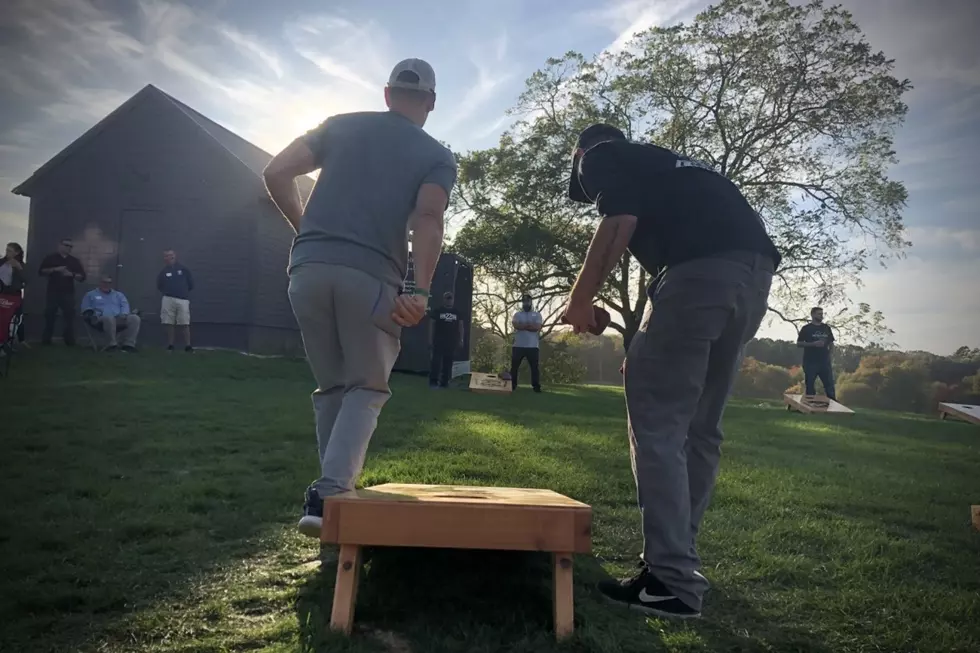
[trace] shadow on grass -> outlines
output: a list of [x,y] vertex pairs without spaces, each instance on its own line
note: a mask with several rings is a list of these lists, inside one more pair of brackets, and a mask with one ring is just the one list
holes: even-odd
[[545,653],[567,651],[598,653],[632,653],[673,650],[683,643],[703,651],[795,651],[809,653],[829,653],[833,650],[807,630],[779,623],[756,612],[750,600],[726,588],[713,588],[708,597],[705,618],[695,622],[679,622],[650,618],[602,600],[594,584],[607,576],[596,557],[576,556],[576,634],[566,642],[556,644],[553,633],[550,555],[545,553],[422,549],[374,548],[362,574],[352,637],[330,632],[328,626],[336,565],[325,565],[319,574],[311,575],[300,588],[296,604],[302,650],[316,653],[384,651],[388,653]]

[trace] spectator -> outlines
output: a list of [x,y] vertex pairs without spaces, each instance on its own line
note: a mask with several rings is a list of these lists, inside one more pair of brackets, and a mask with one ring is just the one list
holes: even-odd
[[432,335],[432,348],[429,384],[431,388],[441,387],[446,388],[451,378],[455,352],[457,347],[462,345],[463,334],[462,323],[457,312],[454,307],[454,296],[450,291],[443,294],[443,302],[441,307],[430,310],[428,315],[433,320]]
[[[11,242],[6,245],[5,256],[0,259],[0,295],[11,295],[20,298],[25,284],[23,248],[17,242]],[[16,337],[19,342],[24,342],[24,326],[22,321],[17,330]],[[14,319],[23,313],[23,309],[21,304],[14,315]],[[7,334],[1,334],[4,338]]]
[[167,351],[173,351],[175,339],[175,327],[180,326],[183,333],[183,339],[186,352],[192,352],[190,329],[190,293],[193,289],[193,280],[190,270],[185,266],[177,261],[175,250],[165,250],[164,255],[165,266],[158,275],[157,288],[162,293],[161,314],[161,321],[166,327],[168,344]]
[[103,332],[108,340],[106,351],[114,351],[118,348],[117,331],[123,331],[123,340],[122,351],[131,353],[136,352],[136,341],[140,326],[140,317],[131,312],[128,300],[123,293],[112,288],[112,278],[107,276],[101,279],[99,287],[87,293],[83,298],[81,306],[83,317],[97,329]]
[[526,293],[522,298],[522,310],[516,313],[513,318],[512,323],[516,331],[512,348],[511,375],[512,389],[516,390],[518,383],[518,374],[521,363],[526,359],[531,369],[531,379],[533,391],[537,393],[541,392],[539,368],[539,333],[542,327],[542,318],[539,312],[532,310],[532,297]]
[[71,255],[73,244],[72,239],[63,239],[56,252],[44,258],[40,267],[39,274],[48,278],[45,315],[45,326],[42,338],[42,344],[47,345],[51,344],[54,328],[59,311],[64,321],[64,341],[67,346],[75,345],[74,329],[75,309],[75,282],[85,282],[86,275],[81,263],[77,258]]
[[5,256],[0,259],[0,293],[5,294],[15,294],[20,295],[24,285],[23,249],[17,242],[11,242],[6,245]]
[[800,329],[797,346],[804,349],[802,366],[804,371],[806,395],[815,395],[816,380],[820,378],[826,395],[829,399],[836,400],[834,373],[832,367],[832,350],[835,339],[831,327],[823,322],[823,309],[815,306],[811,311],[811,322]]

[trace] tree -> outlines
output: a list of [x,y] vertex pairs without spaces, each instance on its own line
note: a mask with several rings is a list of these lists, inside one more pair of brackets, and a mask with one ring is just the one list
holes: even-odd
[[[566,200],[571,147],[579,130],[598,120],[618,125],[632,138],[655,142],[710,163],[740,186],[765,221],[784,257],[771,297],[772,312],[795,324],[803,321],[811,304],[849,308],[847,289],[875,258],[883,263],[910,244],[904,239],[901,215],[908,194],[901,183],[888,179],[887,168],[894,163],[893,134],[908,109],[901,98],[911,85],[892,76],[893,61],[872,50],[847,11],[814,0],[800,7],[783,0],[725,0],[703,11],[690,23],[639,32],[624,52],[588,59],[574,52],[547,61],[545,68],[531,75],[513,113],[522,117],[494,148],[461,156],[459,189],[454,207],[469,216],[454,245],[486,273],[517,286],[568,289],[581,265],[595,224],[594,212]],[[627,255],[599,294],[600,301],[619,315],[612,327],[622,333],[627,347],[645,310],[648,275]],[[835,317],[836,330],[856,341],[878,340],[889,333],[881,314],[862,304]]]

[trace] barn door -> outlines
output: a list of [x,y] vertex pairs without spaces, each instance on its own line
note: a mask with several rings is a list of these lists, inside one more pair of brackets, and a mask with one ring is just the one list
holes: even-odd
[[121,212],[119,230],[120,236],[119,259],[117,264],[116,287],[127,296],[130,306],[145,313],[158,314],[160,299],[156,286],[156,277],[163,264],[162,251],[168,247],[167,241],[168,235],[162,211],[147,209],[125,209]]

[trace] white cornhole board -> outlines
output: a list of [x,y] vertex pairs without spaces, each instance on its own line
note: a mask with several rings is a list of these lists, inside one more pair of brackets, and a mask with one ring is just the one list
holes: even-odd
[[854,414],[854,411],[841,404],[822,395],[807,396],[799,394],[784,394],[784,400],[788,408],[786,409],[808,414],[823,413]]
[[477,373],[475,372],[471,374],[469,390],[476,393],[493,394],[510,394],[512,391],[512,385],[510,380],[505,380],[495,374]]
[[939,403],[940,419],[945,419],[949,417],[968,422],[980,425],[980,406],[974,405],[951,403]]

